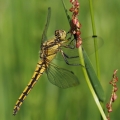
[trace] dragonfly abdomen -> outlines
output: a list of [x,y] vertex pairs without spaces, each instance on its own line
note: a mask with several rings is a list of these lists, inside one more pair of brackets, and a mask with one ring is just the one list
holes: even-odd
[[20,108],[20,107],[25,99],[26,97],[34,86],[36,82],[37,82],[39,78],[43,73],[46,69],[47,66],[46,65],[43,61],[39,61],[37,64],[37,66],[33,75],[30,81],[20,96],[16,103],[13,111],[13,115],[17,115],[16,114]]

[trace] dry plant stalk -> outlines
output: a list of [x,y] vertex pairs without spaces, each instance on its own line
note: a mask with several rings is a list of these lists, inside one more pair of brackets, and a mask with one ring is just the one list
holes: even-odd
[[110,99],[110,100],[106,105],[107,110],[108,112],[107,119],[110,120],[110,112],[112,112],[112,103],[115,102],[116,98],[117,99],[116,91],[117,93],[118,87],[117,89],[117,84],[116,83],[118,82],[118,78],[116,74],[118,70],[115,70],[113,74],[113,77],[111,81],[110,80],[110,84],[111,84],[113,88],[112,89],[112,93]]

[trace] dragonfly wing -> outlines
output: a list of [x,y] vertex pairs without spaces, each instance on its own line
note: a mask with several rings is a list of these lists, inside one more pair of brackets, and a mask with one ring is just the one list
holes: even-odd
[[75,86],[79,84],[79,80],[78,80],[77,76],[75,76],[73,72],[65,69],[64,68],[60,68],[54,65],[50,65],[47,69],[47,75],[50,82],[55,85],[61,88],[66,88]]
[[[47,20],[45,26],[42,36],[41,43],[43,43],[46,39],[47,41],[47,32],[50,21],[51,13],[51,8],[49,6],[48,11]],[[40,47],[41,47],[41,46],[40,45]]]
[[101,48],[102,45],[103,47],[104,42],[102,38],[97,36],[95,37],[91,36],[91,37],[84,38],[83,41],[83,47],[86,51],[88,55],[89,55],[95,52],[95,49],[94,44],[95,46],[94,40],[96,40],[97,45],[97,49],[98,51],[100,47]]

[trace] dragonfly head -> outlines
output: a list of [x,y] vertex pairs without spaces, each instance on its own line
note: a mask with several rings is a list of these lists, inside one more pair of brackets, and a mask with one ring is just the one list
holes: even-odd
[[65,40],[66,36],[66,32],[63,30],[56,30],[55,33],[55,37],[61,39],[61,40]]

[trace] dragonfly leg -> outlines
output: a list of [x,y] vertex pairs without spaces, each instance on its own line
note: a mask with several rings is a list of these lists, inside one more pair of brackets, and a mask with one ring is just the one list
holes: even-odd
[[79,56],[73,56],[71,57],[67,56],[62,50],[60,51],[66,63],[67,64],[73,66],[80,66],[85,67],[81,64],[79,64],[69,63],[67,59],[77,58]]
[[[63,47],[71,49],[75,49],[76,48],[74,42],[73,44],[74,40],[73,38],[67,45],[61,46]],[[69,38],[68,39],[69,41]]]
[[[68,39],[69,40],[71,40],[72,36],[72,33]],[[67,36],[70,32],[69,30],[67,33]]]
[[78,58],[80,56],[69,56],[62,51],[62,55],[64,55],[64,57],[70,59],[74,58]]
[[63,47],[71,49],[75,49],[75,46],[71,44],[67,44],[69,45],[63,46]]

